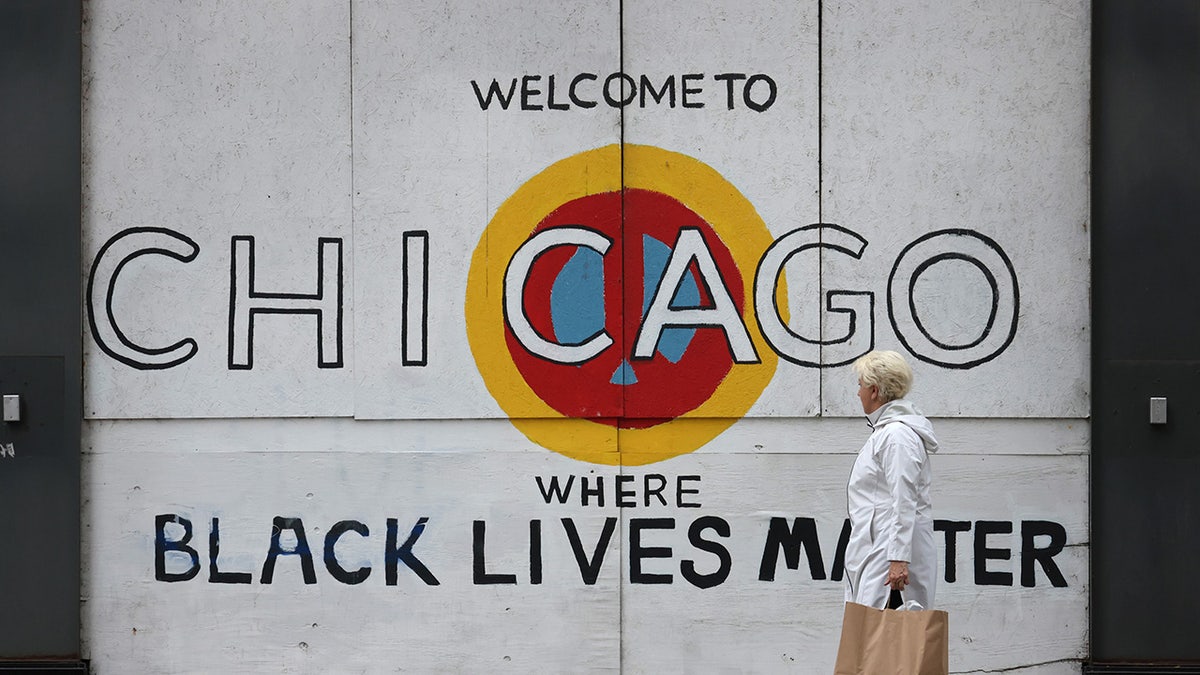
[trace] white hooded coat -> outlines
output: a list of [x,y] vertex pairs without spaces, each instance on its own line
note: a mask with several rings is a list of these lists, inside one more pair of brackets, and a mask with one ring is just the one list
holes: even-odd
[[874,431],[857,456],[848,483],[847,498],[851,532],[845,555],[846,600],[883,609],[891,592],[886,583],[890,561],[908,561],[908,583],[901,595],[905,601],[914,600],[927,609],[933,607],[937,576],[937,557],[930,497],[931,471],[929,457],[938,447],[930,422],[906,400],[898,399],[885,404],[868,417]]

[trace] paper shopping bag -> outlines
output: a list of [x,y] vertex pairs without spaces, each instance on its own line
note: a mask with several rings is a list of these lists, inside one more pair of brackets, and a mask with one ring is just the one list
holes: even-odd
[[905,611],[885,610],[848,602],[845,607],[841,638],[834,671],[835,675],[948,675],[948,613],[940,610]]

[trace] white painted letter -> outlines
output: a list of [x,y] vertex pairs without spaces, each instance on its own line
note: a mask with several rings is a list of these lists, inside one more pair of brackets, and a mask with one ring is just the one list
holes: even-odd
[[[826,308],[828,312],[848,314],[846,333],[840,337],[811,339],[797,334],[783,321],[776,303],[776,291],[783,268],[791,257],[805,250],[827,248],[844,253],[859,260],[867,244],[866,240],[852,231],[833,224],[815,224],[796,229],[779,238],[769,247],[760,260],[755,277],[755,306],[757,319],[764,337],[774,350],[785,360],[807,367],[830,367],[848,364],[872,349],[874,332],[874,293],[861,291],[831,290],[826,292]],[[858,330],[857,322],[860,316],[867,319],[866,331]]]
[[[964,229],[948,229],[929,233],[919,238],[902,250],[896,261],[888,281],[888,312],[898,337],[909,351],[920,360],[950,369],[968,369],[989,361],[1003,353],[1012,342],[1017,331],[1020,303],[1018,282],[1013,264],[997,242],[975,231]],[[990,310],[974,336],[966,335],[960,341],[953,343],[937,338],[920,319],[914,294],[917,281],[922,274],[936,265],[947,261],[957,261],[968,264],[979,273],[990,292]]]
[[[737,308],[726,286],[700,230],[696,228],[683,228],[680,232],[637,337],[633,353],[633,359],[652,359],[664,327],[712,327],[724,329],[735,363],[758,363],[759,359]],[[700,276],[712,300],[713,307],[677,308],[670,306],[694,259]]]
[[250,236],[233,236],[231,244],[232,251],[230,291],[229,354],[229,369],[250,370],[253,366],[253,330],[255,316],[259,314],[288,314],[315,315],[317,327],[319,368],[341,368],[343,364],[342,350],[343,325],[342,240],[338,238],[319,238],[317,263],[317,289],[315,293],[268,293],[255,291],[254,238]]
[[142,370],[171,368],[192,358],[198,351],[196,340],[187,337],[172,345],[161,348],[143,347],[132,342],[117,325],[112,304],[117,278],[125,265],[139,256],[153,254],[163,255],[185,263],[195,259],[199,251],[197,244],[186,236],[165,228],[139,227],[124,230],[113,237],[101,248],[92,266],[87,288],[88,318],[93,337],[100,349],[113,358],[127,365]]
[[592,359],[613,344],[613,339],[602,329],[577,345],[564,345],[547,340],[534,329],[524,311],[524,299],[525,287],[534,262],[546,251],[559,246],[579,246],[591,249],[603,256],[611,245],[611,240],[597,232],[581,227],[566,226],[544,230],[531,237],[513,254],[506,271],[503,290],[505,320],[513,334],[525,349],[535,355],[556,363],[567,364],[579,364]]
[[403,233],[403,243],[402,334],[402,361],[404,366],[427,366],[426,350],[428,323],[428,242],[429,234],[425,231],[411,231]]

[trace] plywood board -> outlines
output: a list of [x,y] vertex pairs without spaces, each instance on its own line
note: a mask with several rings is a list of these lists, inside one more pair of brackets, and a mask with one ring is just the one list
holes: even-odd
[[[718,266],[722,278],[700,280],[710,291],[729,288],[743,304],[742,321],[757,350],[756,358],[742,358],[733,346],[739,326],[725,320],[722,328],[700,328],[692,340],[713,339],[728,343],[701,368],[707,372],[734,361],[733,370],[758,370],[765,386],[745,385],[717,416],[765,415],[806,416],[820,412],[819,369],[793,366],[787,359],[793,355],[820,364],[818,351],[779,357],[778,345],[762,324],[786,321],[791,329],[819,339],[819,318],[816,314],[818,259],[798,255],[786,264],[782,281],[760,280],[768,290],[760,295],[757,284],[760,261],[776,239],[784,233],[818,221],[819,80],[817,3],[739,2],[714,0],[698,3],[626,2],[623,13],[625,69],[639,79],[638,104],[625,107],[625,142],[679,152],[710,167],[715,175],[700,173],[678,180],[701,194],[680,190],[684,202],[709,229],[702,230],[713,249],[731,248],[732,266]],[[626,160],[626,179],[647,190],[674,188],[672,172],[680,162],[636,155]],[[679,94],[678,105],[641,104],[647,82],[662,86],[674,84]],[[651,210],[644,217],[651,222],[662,219]],[[675,247],[676,232],[671,232],[665,244]]]
[[[947,416],[1078,417],[1089,410],[1088,197],[1089,40],[1090,14],[1086,1],[1043,4],[905,1],[824,3],[822,43],[822,220],[854,233],[837,231],[836,238],[857,242],[854,254],[832,252],[823,259],[823,292],[873,293],[875,348],[900,350],[914,362],[918,373],[913,395],[927,413]],[[823,393],[825,414],[856,414],[858,407],[848,367],[826,370]],[[841,338],[847,329],[844,316],[826,324],[826,339]]]
[[[505,391],[526,386],[518,373],[493,381],[488,362],[511,370],[510,346],[505,346],[505,273],[518,249],[554,210],[573,199],[620,190],[620,111],[603,103],[601,92],[606,75],[620,70],[619,10],[615,1],[575,6],[511,0],[503,2],[397,7],[365,3],[355,10],[355,226],[360,282],[356,285],[360,358],[366,366],[359,375],[355,413],[360,418],[543,416],[548,409],[536,395],[507,400]],[[592,160],[555,169],[556,163],[599,148],[609,148]],[[530,328],[551,334],[556,324],[534,320]],[[616,229],[605,236],[619,239],[619,207],[612,212]],[[528,303],[546,302],[532,289]]]
[[345,415],[352,414],[353,360],[349,46],[349,5],[319,0],[302,2],[173,4],[93,3],[85,6],[83,125],[83,236],[86,318],[84,415],[90,418]]

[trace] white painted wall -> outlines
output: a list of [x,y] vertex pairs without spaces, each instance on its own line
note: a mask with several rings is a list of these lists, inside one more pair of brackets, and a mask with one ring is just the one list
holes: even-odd
[[[865,435],[847,366],[818,368],[762,337],[762,307],[741,313],[761,362],[734,365],[707,403],[671,423],[633,431],[559,415],[505,360],[502,279],[514,252],[552,207],[622,182],[671,194],[703,218],[738,262],[739,283],[752,300],[755,266],[773,242],[820,221],[823,244],[790,257],[778,301],[795,336],[833,341],[849,333],[848,314],[824,311],[827,292],[860,308],[850,344],[902,350],[918,372],[913,397],[933,418],[944,449],[935,459],[935,518],[969,530],[938,538],[944,567],[938,602],[951,613],[951,671],[1076,672],[1087,647],[1088,503],[1087,3],[860,2],[542,3],[518,1],[395,6],[359,2],[150,4],[100,0],[85,6],[84,275],[93,327],[85,341],[84,646],[96,672],[565,672],[830,672],[836,650],[843,588],[830,577],[844,513],[844,479]],[[820,575],[810,571],[808,550],[793,571],[780,553],[769,582],[759,572],[772,519],[811,519],[820,539]],[[611,108],[602,101],[603,79],[618,72],[677,83],[677,102]],[[316,583],[305,583],[300,555],[279,554],[270,584],[263,579],[275,518],[302,519]],[[387,585],[388,519],[395,519],[397,546],[426,518],[412,551],[439,583],[431,586],[400,561],[395,585]],[[889,278],[899,259],[913,283],[916,323],[888,312]],[[590,557],[609,517],[616,521],[592,585],[584,582],[566,527],[574,527]],[[325,534],[342,520],[366,525],[335,540],[335,568],[372,570],[361,584],[339,582],[326,566]],[[495,80],[518,85],[509,109],[483,109],[472,87]],[[568,503],[547,503],[536,481],[576,477]],[[692,491],[646,506],[643,487],[660,479]],[[707,589],[688,582],[687,560],[704,576],[722,569],[718,550],[728,554],[728,573]],[[579,500],[583,478],[605,481],[605,504]],[[624,291],[640,297],[637,256],[625,260]],[[615,231],[635,242],[654,216],[631,218]],[[854,350],[834,342],[812,353],[828,365]],[[704,367],[676,373],[678,393],[704,379]],[[618,504],[617,475],[629,476],[634,507]],[[563,93],[580,72],[598,76],[580,81],[580,106]],[[156,516],[189,520],[191,540],[175,524],[156,527]],[[476,572],[513,576],[514,583],[482,583]],[[1065,545],[1030,567],[1030,550]],[[944,229],[944,234],[903,257],[907,245]],[[1061,528],[1063,540],[1031,535],[1036,527]],[[215,578],[209,533],[219,523]],[[757,74],[749,101],[739,88]],[[633,349],[627,334],[612,349]]]

